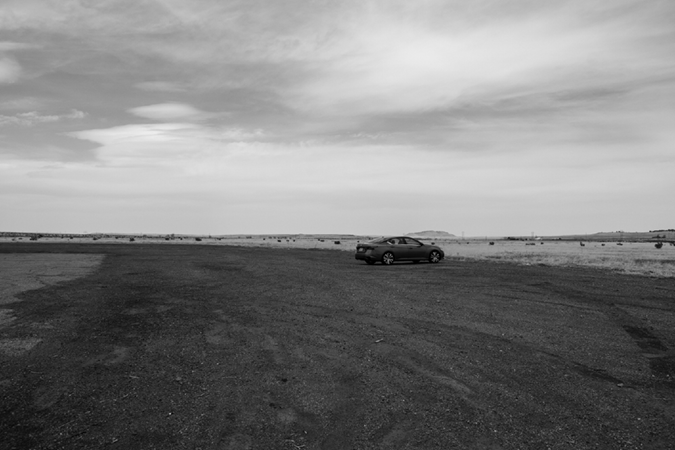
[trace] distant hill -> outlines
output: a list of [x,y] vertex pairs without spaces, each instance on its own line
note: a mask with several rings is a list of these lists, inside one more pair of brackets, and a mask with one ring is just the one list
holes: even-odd
[[413,232],[405,234],[408,236],[415,237],[454,237],[456,236],[445,231],[440,231],[426,230],[428,231]]
[[637,241],[642,240],[665,239],[671,239],[675,238],[675,232],[668,230],[654,230],[656,231],[642,232],[629,231],[603,232],[596,233],[592,235],[596,239],[619,240],[635,240]]

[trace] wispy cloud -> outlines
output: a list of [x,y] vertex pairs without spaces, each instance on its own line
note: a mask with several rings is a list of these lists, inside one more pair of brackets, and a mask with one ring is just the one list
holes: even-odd
[[7,84],[14,83],[18,80],[21,73],[21,66],[13,59],[9,57],[0,57],[0,84]]
[[175,167],[189,172],[192,165],[212,164],[214,160],[246,146],[248,142],[255,142],[264,136],[261,130],[245,130],[236,128],[214,127],[191,123],[166,123],[128,125],[103,129],[86,130],[68,133],[69,136],[94,142],[100,145],[96,151],[98,161],[109,166],[152,166]]
[[39,48],[39,46],[32,44],[17,42],[0,41],[0,52],[12,51],[17,50],[22,50]]
[[157,120],[195,119],[203,119],[208,117],[208,114],[190,105],[181,103],[162,103],[164,104],[159,104],[137,107],[130,109],[129,112],[137,116]]
[[187,90],[177,83],[162,81],[150,81],[148,82],[142,82],[135,85],[138,89],[150,91],[167,92],[183,92]]
[[12,111],[17,110],[21,111],[40,110],[46,108],[45,102],[41,99],[29,96],[23,96],[21,97],[0,101],[0,110],[7,111]]
[[73,110],[67,114],[55,115],[44,115],[34,111],[16,114],[11,116],[5,115],[0,115],[0,126],[5,125],[33,126],[37,124],[44,123],[55,122],[66,119],[81,119],[86,117],[86,113],[78,110]]

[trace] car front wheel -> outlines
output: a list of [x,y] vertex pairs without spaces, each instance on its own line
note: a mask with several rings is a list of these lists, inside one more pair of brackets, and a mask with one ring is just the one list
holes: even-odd
[[390,265],[393,264],[394,260],[394,256],[393,253],[389,252],[385,252],[382,257],[382,263],[386,265]]
[[440,252],[439,252],[435,250],[431,252],[429,256],[429,262],[434,263],[438,263],[441,259],[441,257]]

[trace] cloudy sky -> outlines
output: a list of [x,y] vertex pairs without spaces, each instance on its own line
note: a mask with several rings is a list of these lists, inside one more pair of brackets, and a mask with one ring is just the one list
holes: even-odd
[[468,235],[548,235],[620,230],[637,231],[675,227],[675,2],[669,0],[490,1],[486,0],[289,0],[3,0],[0,12],[0,231],[196,233],[321,233],[392,234],[432,229]]

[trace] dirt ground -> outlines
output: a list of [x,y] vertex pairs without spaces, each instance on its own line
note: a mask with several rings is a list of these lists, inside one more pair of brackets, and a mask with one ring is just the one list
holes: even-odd
[[444,261],[439,264],[367,265],[356,261],[350,253],[325,250],[211,246],[6,243],[0,246],[0,344],[0,449],[110,448],[118,449],[673,449],[675,441],[675,279],[612,274],[606,271],[478,261]]

